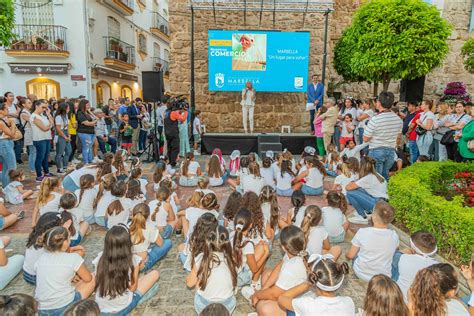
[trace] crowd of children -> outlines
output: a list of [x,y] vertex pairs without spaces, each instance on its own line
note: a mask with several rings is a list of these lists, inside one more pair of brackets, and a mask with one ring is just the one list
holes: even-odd
[[[36,199],[31,232],[28,237],[25,254],[7,257],[5,247],[11,242],[8,237],[0,237],[0,290],[22,271],[25,282],[35,286],[34,298],[21,294],[0,296],[0,315],[94,315],[127,315],[138,305],[157,295],[160,273],[154,266],[172,249],[172,234],[183,236],[176,261],[188,273],[182,285],[195,290],[194,307],[198,315],[229,315],[236,309],[238,291],[260,315],[470,315],[466,305],[455,297],[459,288],[457,272],[449,264],[439,263],[433,258],[437,251],[436,240],[430,232],[418,231],[410,236],[410,249],[400,249],[398,234],[389,227],[395,216],[395,210],[387,201],[387,182],[375,171],[373,159],[350,154],[350,149],[342,156],[330,151],[323,162],[309,146],[298,163],[288,150],[275,155],[268,151],[263,159],[253,153],[243,157],[235,150],[227,164],[220,150],[216,148],[203,169],[192,153],[187,153],[178,170],[174,170],[168,165],[165,157],[157,163],[150,182],[144,177],[138,157],[127,161],[127,150],[120,150],[114,155],[106,155],[101,163],[80,166],[62,179],[53,177],[43,179],[37,194],[22,188],[22,173],[11,174],[13,180],[7,200],[13,204],[32,197]],[[107,229],[102,250],[92,262],[94,268],[85,267],[84,256],[89,250],[81,245],[94,223]],[[347,285],[346,275],[351,269],[360,280],[369,282],[362,310],[357,311],[351,297],[338,295],[338,291]],[[352,239],[350,249],[344,253],[340,245],[347,237],[349,222],[368,223],[368,227],[359,228]],[[220,205],[214,188],[228,183],[233,190],[224,205]],[[3,214],[6,210],[0,202],[0,216],[9,226],[25,214]],[[307,196],[324,195],[325,207],[307,204]],[[473,265],[461,269],[471,288],[474,284]],[[270,266],[268,261],[274,251],[282,251],[283,257],[276,266]],[[278,196],[291,197],[292,208],[285,210],[278,203]],[[333,171],[336,176],[333,187],[325,191],[324,178]],[[189,196],[179,196],[178,186],[195,188]],[[355,216],[348,217],[350,203],[355,210]],[[471,293],[469,304],[473,314],[473,297]],[[341,138],[353,131],[347,127]],[[275,240],[279,240],[281,249],[275,249]],[[352,267],[342,260],[341,255],[352,263]]]

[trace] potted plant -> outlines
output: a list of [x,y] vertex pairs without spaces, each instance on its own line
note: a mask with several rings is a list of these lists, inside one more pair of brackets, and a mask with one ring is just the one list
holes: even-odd
[[17,42],[17,49],[22,50],[24,50],[26,47],[26,45],[24,41],[22,40],[21,40]]
[[46,43],[44,39],[39,37],[37,39],[36,37],[36,42],[35,49],[38,50],[43,50],[44,48],[45,43]]
[[34,45],[33,41],[31,41],[26,45],[26,49],[29,50],[34,50],[35,48],[35,43]]
[[56,38],[55,44],[57,48],[57,49],[62,51],[64,48],[64,40],[63,40],[59,38],[57,40]]
[[111,38],[109,41],[110,50],[113,51],[118,51],[119,44],[118,40],[114,39],[116,38]]
[[120,60],[121,58],[121,61],[126,62],[128,62],[128,54],[126,53],[121,53],[120,57],[121,56]]

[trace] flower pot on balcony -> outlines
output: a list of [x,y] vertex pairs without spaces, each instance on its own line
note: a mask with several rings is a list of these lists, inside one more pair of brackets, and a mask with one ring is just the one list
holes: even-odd
[[49,44],[48,43],[45,43],[41,44],[41,49],[44,50],[48,50],[49,48]]
[[57,48],[57,49],[62,51],[64,48],[64,41],[61,39],[57,39],[55,42],[55,44]]
[[17,49],[20,50],[24,50],[26,47],[26,45],[24,41],[21,41],[17,43]]
[[122,53],[120,56],[120,60],[124,62],[128,62],[128,54],[126,53]]

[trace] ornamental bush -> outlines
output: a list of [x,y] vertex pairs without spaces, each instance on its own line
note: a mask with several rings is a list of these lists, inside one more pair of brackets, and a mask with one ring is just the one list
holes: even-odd
[[397,223],[403,225],[411,231],[426,230],[434,234],[437,238],[439,251],[441,255],[457,263],[468,263],[474,250],[474,208],[465,206],[463,195],[450,196],[447,198],[443,195],[448,193],[452,186],[456,174],[460,172],[474,172],[474,163],[436,162],[422,162],[406,168],[390,178],[388,190],[391,204],[396,208],[396,217]]

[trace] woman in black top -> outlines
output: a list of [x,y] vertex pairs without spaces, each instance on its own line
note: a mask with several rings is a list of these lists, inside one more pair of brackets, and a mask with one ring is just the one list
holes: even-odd
[[83,159],[84,163],[91,163],[93,159],[93,146],[95,137],[95,133],[94,128],[96,124],[97,120],[95,116],[91,113],[90,108],[90,104],[88,100],[84,99],[80,101],[78,110],[76,115],[77,123],[78,123],[77,134],[81,142],[82,146],[82,151]]

